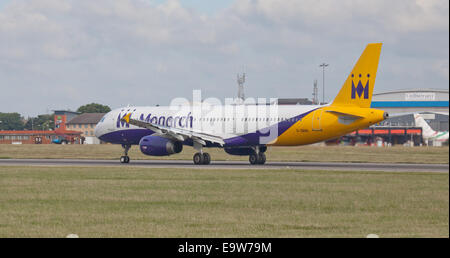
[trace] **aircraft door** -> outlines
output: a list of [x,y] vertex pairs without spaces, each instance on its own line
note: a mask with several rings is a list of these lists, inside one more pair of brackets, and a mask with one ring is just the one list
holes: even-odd
[[312,131],[322,131],[322,127],[321,122],[322,114],[323,110],[321,109],[319,109],[314,111],[312,121]]

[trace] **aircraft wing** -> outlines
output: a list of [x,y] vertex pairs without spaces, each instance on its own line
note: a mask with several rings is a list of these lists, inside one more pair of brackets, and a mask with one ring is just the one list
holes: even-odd
[[224,140],[220,137],[213,135],[201,132],[186,129],[169,127],[144,121],[133,119],[131,117],[131,113],[125,115],[121,120],[132,125],[140,127],[149,129],[160,135],[170,136],[172,138],[181,141],[191,138],[195,142],[200,143],[198,144],[206,145],[206,141],[208,141],[222,145],[225,144]]

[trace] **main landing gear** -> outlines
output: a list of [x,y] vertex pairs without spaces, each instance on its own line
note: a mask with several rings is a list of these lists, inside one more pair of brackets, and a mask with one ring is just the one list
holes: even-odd
[[128,155],[128,151],[131,147],[131,145],[127,145],[123,144],[122,146],[124,149],[124,156],[121,156],[120,158],[120,162],[123,163],[129,163],[130,159]]
[[193,157],[194,164],[199,165],[206,165],[210,164],[211,158],[209,153],[205,153],[200,152],[196,153],[195,153]]
[[200,152],[198,152],[194,154],[193,158],[194,164],[199,165],[206,165],[210,164],[211,160],[211,157],[209,153],[203,152],[203,146],[201,143],[195,142],[194,141],[193,148]]
[[254,154],[249,155],[249,160],[250,164],[254,165],[259,164],[265,164],[266,160],[266,157],[264,153],[260,153],[258,154],[254,153]]
[[261,164],[259,165],[265,164],[266,160],[266,155],[261,151],[260,150],[259,146],[256,146],[254,149],[254,153],[250,154],[249,156],[249,160],[250,164],[254,165]]

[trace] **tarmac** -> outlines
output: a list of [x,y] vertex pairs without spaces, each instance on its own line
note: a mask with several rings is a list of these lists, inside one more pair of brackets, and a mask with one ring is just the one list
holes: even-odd
[[373,171],[396,172],[422,172],[449,173],[449,164],[411,164],[389,163],[353,163],[331,162],[267,162],[263,165],[251,165],[245,161],[213,161],[208,165],[196,165],[190,160],[132,160],[127,164],[123,164],[116,160],[98,160],[76,159],[0,159],[0,166],[58,166],[81,167],[132,167],[155,168],[179,168],[202,169],[271,169],[294,170],[292,169],[308,170],[345,171]]

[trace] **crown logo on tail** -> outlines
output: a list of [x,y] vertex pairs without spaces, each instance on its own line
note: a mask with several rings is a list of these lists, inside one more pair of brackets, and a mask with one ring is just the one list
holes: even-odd
[[[364,99],[368,99],[369,97],[369,80],[370,74],[367,74],[367,81],[364,87],[360,79],[356,87],[354,82],[352,78],[352,86],[351,99],[356,99],[356,93],[360,99],[362,95],[364,92]],[[361,76],[363,75],[359,74],[359,78],[363,77]],[[354,74],[352,74],[351,77],[354,78]]]

